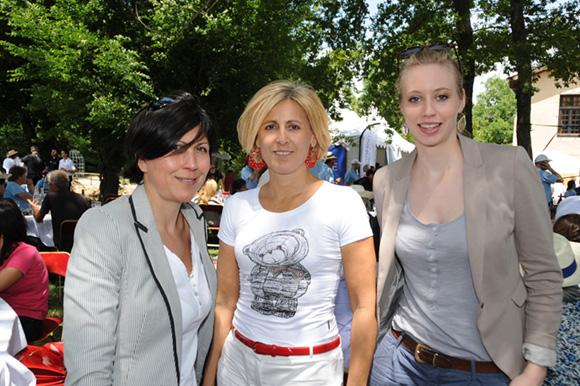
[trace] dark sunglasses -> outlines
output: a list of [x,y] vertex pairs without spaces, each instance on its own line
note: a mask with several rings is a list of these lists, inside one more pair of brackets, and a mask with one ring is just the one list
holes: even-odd
[[454,51],[456,56],[459,69],[462,74],[461,63],[459,57],[458,52],[454,44],[448,43],[437,43],[435,44],[420,46],[411,47],[401,51],[397,54],[398,68],[400,70],[400,62],[409,58],[414,54],[425,49],[437,51],[442,51],[449,52],[452,48]]
[[155,111],[156,111],[165,107],[168,105],[176,102],[176,99],[175,99],[168,97],[160,97],[148,104],[147,110],[148,112]]

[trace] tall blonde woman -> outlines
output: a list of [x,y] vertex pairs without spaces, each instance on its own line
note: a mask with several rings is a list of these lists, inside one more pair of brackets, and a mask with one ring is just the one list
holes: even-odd
[[[398,162],[381,169],[375,174],[374,191],[381,232],[378,281],[379,345],[373,363],[371,385],[446,385],[450,384],[517,385],[541,385],[546,373],[546,367],[554,364],[561,308],[561,272],[554,253],[551,225],[539,176],[524,148],[477,143],[457,133],[458,116],[466,103],[460,68],[449,52],[451,45],[438,44],[406,50],[400,53],[399,102],[406,124],[415,138],[416,150]],[[520,263],[526,273],[520,276]]]
[[372,234],[363,202],[354,190],[318,180],[308,171],[326,151],[330,141],[327,113],[313,89],[299,83],[280,81],[265,86],[252,98],[238,122],[239,140],[249,154],[254,168],[269,167],[270,181],[261,187],[234,195],[226,202],[219,231],[220,249],[218,264],[218,290],[214,341],[206,373],[205,385],[213,384],[216,376],[218,385],[341,385],[343,380],[343,358],[333,309],[341,272],[343,267],[353,311],[349,384],[356,385],[366,384],[376,334],[375,303],[375,264]]

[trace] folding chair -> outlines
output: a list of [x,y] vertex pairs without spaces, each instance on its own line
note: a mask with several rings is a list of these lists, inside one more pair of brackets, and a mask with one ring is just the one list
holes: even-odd
[[59,296],[62,301],[62,278],[66,276],[66,271],[68,262],[70,255],[68,252],[62,251],[55,252],[39,252],[49,273],[58,275],[59,283]]
[[58,246],[58,251],[65,251],[70,253],[72,249],[74,238],[74,231],[77,224],[78,220],[63,220],[60,225],[60,230]]
[[[55,252],[39,252],[49,273],[52,274],[58,275],[59,283],[58,287],[59,289],[59,298],[62,302],[62,278],[66,276],[66,272],[69,258],[71,256],[66,252],[59,251]],[[63,319],[59,317],[47,317],[43,322],[41,333],[35,342],[40,342],[53,335],[58,327],[62,326]],[[61,336],[60,340],[62,340]]]

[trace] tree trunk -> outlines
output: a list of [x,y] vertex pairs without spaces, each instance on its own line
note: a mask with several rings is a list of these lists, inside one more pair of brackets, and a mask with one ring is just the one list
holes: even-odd
[[510,0],[510,21],[512,33],[513,49],[511,56],[518,74],[518,78],[516,94],[517,104],[517,114],[516,131],[517,145],[523,147],[532,159],[531,134],[531,100],[533,92],[532,83],[532,68],[527,41],[527,31],[525,26],[524,13],[524,0]]
[[107,194],[118,194],[119,190],[119,169],[118,162],[115,157],[115,155],[108,151],[98,151],[100,176],[100,201]]
[[472,111],[473,105],[472,101],[474,80],[475,76],[475,62],[471,53],[474,39],[473,36],[473,31],[470,20],[471,16],[470,10],[471,4],[471,0],[454,0],[454,8],[458,15],[456,26],[458,33],[458,49],[462,62],[460,63],[462,67],[464,87],[466,95],[466,104],[464,110],[466,118],[466,126],[465,130],[471,137],[473,132],[472,125]]

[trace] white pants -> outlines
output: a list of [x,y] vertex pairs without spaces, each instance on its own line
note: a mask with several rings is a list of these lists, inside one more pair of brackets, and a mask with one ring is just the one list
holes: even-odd
[[275,356],[255,354],[252,349],[246,346],[235,338],[232,330],[226,339],[218,365],[217,376],[217,386],[241,386],[245,385],[270,386],[301,385],[341,386],[343,382],[343,355],[340,345],[334,349],[322,354],[290,356]]

